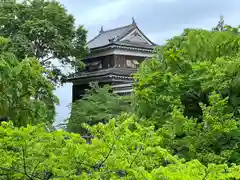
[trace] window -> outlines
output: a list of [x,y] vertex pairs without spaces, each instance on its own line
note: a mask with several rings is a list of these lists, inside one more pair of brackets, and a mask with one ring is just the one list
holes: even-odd
[[126,60],[126,66],[129,68],[138,68],[139,64],[140,63],[136,60]]
[[90,63],[87,63],[86,65],[86,69],[90,71],[99,70],[97,69],[102,69],[102,64],[101,60],[99,61],[94,61]]
[[136,67],[137,69],[139,66],[139,62],[136,60],[132,60],[134,64]]

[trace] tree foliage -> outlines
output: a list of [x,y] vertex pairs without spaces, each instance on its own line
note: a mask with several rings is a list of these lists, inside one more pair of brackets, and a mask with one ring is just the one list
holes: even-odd
[[53,84],[42,74],[52,74],[45,70],[35,58],[26,58],[20,61],[17,58],[13,53],[8,51],[7,43],[7,39],[0,37],[0,116],[8,117],[13,120],[14,126],[23,126],[29,124],[35,124],[38,122],[45,122],[50,125],[54,120],[55,116],[55,106],[58,102],[58,100],[53,93],[54,88]]
[[239,163],[239,152],[238,147],[239,135],[239,112],[240,104],[239,97],[240,61],[239,50],[240,38],[235,28],[228,26],[228,30],[218,31],[210,31],[198,29],[188,29],[184,31],[182,35],[170,39],[166,45],[157,49],[155,56],[151,59],[144,62],[136,76],[137,82],[135,90],[135,109],[138,115],[147,119],[149,124],[154,124],[157,129],[165,134],[166,148],[170,149],[174,154],[178,154],[188,160],[196,158],[205,164],[210,163]]
[[[201,117],[201,111],[198,103],[201,102],[208,105],[207,94],[215,90],[220,91],[227,96],[230,91],[234,91],[231,95],[230,99],[235,99],[237,87],[239,57],[239,36],[229,31],[219,32],[213,32],[205,30],[186,29],[182,35],[173,38],[164,46],[156,50],[156,54],[153,59],[144,62],[136,77],[138,83],[136,85],[136,95],[137,102],[136,106],[139,113],[143,113],[146,117],[157,117],[161,119],[166,119],[171,111],[173,105],[186,105],[186,110],[185,114],[191,117]],[[236,109],[237,104],[231,103],[232,108]]]
[[[179,36],[174,37],[168,41],[166,45],[159,47],[155,50],[153,58],[144,61],[135,77],[136,82],[131,99],[125,99],[109,92],[111,87],[98,88],[97,84],[92,84],[92,87],[83,98],[72,104],[72,113],[68,123],[68,130],[80,133],[88,133],[90,140],[77,134],[67,132],[63,130],[50,130],[46,128],[46,123],[52,122],[56,97],[52,94],[54,87],[51,81],[46,78],[52,74],[42,67],[38,59],[23,56],[19,57],[18,51],[14,51],[12,41],[8,42],[6,38],[0,38],[0,115],[11,117],[12,121],[7,123],[3,122],[0,127],[0,179],[10,179],[14,180],[27,179],[53,180],[68,179],[104,179],[108,180],[120,179],[133,180],[148,179],[155,180],[164,179],[197,180],[240,179],[240,150],[239,146],[240,134],[240,100],[239,81],[240,77],[239,28],[225,25],[222,18],[216,27],[211,31],[199,29],[187,29]],[[20,7],[32,6],[36,3],[47,3],[43,1],[24,1]],[[4,9],[5,13],[12,10],[12,6]],[[47,2],[54,6],[59,4],[55,2]],[[7,20],[2,30],[10,24]],[[9,1],[12,5],[19,4],[14,1]],[[30,56],[26,52],[22,51],[25,55]],[[40,12],[38,8],[35,12]]]
[[82,128],[82,123],[86,123],[90,125],[93,125],[98,123],[101,122],[105,123],[110,119],[117,116],[122,112],[129,112],[131,111],[130,98],[126,98],[118,96],[118,95],[111,92],[111,87],[109,86],[99,87],[97,83],[95,82],[90,84],[90,89],[88,89],[82,99],[78,100],[77,101],[72,103],[71,108],[71,115],[69,119],[68,120],[68,130],[72,132],[84,132],[84,128]]
[[228,112],[227,99],[222,99],[219,94],[214,93],[209,97],[210,101],[209,106],[201,105],[203,112],[202,122],[198,123],[196,119],[190,118],[192,119],[185,118],[182,112],[176,109],[172,112],[172,116],[171,120],[167,121],[159,131],[165,138],[164,139],[165,143],[164,147],[168,148],[172,153],[177,155],[186,159],[186,160],[197,159],[206,165],[210,163],[214,163],[219,164],[226,163],[228,164],[235,163],[239,164],[239,149],[238,144],[240,136],[239,131],[239,119],[233,116],[233,114]]
[[22,1],[10,0],[1,0],[0,11],[1,22],[0,27],[0,36],[2,36],[9,39],[9,46],[20,61],[26,57],[33,57],[37,58],[42,66],[51,70],[54,76],[48,77],[58,83],[60,79],[64,75],[59,66],[73,65],[75,67],[79,68],[83,65],[80,60],[87,54],[86,43],[86,35],[87,31],[82,27],[84,26],[75,27],[74,22],[74,17],[67,12],[67,11],[59,2],[50,0],[26,0]]
[[10,123],[3,123],[0,127],[0,150],[1,154],[0,161],[0,169],[1,179],[45,179],[82,179],[86,180],[103,179],[151,179],[155,180],[162,179],[212,179],[223,179],[240,178],[239,173],[240,167],[235,165],[229,167],[224,164],[220,165],[210,164],[207,168],[197,160],[186,162],[176,156],[170,155],[167,150],[161,148],[162,137],[157,134],[152,127],[145,127],[135,122],[137,120],[132,117],[123,120],[123,123],[117,126],[114,120],[112,120],[106,124],[99,124],[91,127],[87,127],[94,137],[89,145],[77,134],[68,133],[62,130],[48,133],[42,125],[17,128]]

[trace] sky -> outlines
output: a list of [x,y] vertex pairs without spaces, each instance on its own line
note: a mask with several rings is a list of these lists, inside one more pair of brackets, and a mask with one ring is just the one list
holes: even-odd
[[[220,18],[220,15],[223,15],[226,23],[233,26],[240,25],[240,0],[59,0],[60,3],[64,5],[68,12],[75,17],[77,25],[83,25],[88,31],[88,40],[97,35],[101,27],[105,30],[130,24],[133,16],[139,27],[149,39],[158,44],[164,44],[165,41],[173,36],[178,35],[182,32],[184,28],[197,28],[210,29],[215,26]],[[63,122],[69,115],[69,105],[72,99],[72,84],[65,84],[65,85],[56,89],[55,94],[60,98],[60,104],[57,108],[56,124]]]

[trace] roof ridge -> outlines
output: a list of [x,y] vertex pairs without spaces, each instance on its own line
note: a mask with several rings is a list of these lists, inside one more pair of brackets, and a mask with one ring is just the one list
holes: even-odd
[[113,31],[125,28],[130,27],[133,25],[131,24],[123,26],[121,26],[116,28],[105,30],[104,30],[102,34],[104,34],[106,32]]
[[133,25],[134,24],[130,24],[128,25],[127,25],[119,27],[113,29],[105,30],[101,33],[100,33],[89,41],[88,40],[87,44],[91,42],[103,34],[109,32],[117,30],[122,29],[129,27],[132,27]]
[[122,38],[127,35],[134,30],[137,26],[136,25],[132,25],[131,28],[130,28],[126,31],[125,31],[118,37],[117,38],[115,41],[115,42],[120,40]]

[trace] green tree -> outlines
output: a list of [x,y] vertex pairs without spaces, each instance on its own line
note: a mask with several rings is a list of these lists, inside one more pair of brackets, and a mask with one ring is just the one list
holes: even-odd
[[211,180],[226,179],[240,179],[239,173],[240,167],[235,165],[229,166],[222,164],[220,165],[210,164],[206,167],[197,160],[193,160],[185,163],[184,160],[172,155],[166,150],[161,147],[162,137],[153,130],[153,127],[144,127],[137,123],[135,118],[130,116],[117,126],[113,119],[106,124],[99,124],[91,127],[87,127],[94,137],[89,145],[78,134],[68,133],[61,130],[48,133],[42,125],[19,128],[14,127],[11,123],[3,123],[0,127],[0,150],[1,154],[0,161],[0,179],[7,179],[15,180],[36,179],[44,180],[71,179],[93,180],[102,179],[110,180],[119,179],[135,179],[133,180],[148,179],[156,180],[163,179],[172,179],[189,180],[194,179],[198,180],[207,179]]
[[210,101],[208,107],[201,104],[203,111],[202,122],[198,123],[196,119],[191,118],[191,119],[184,117],[182,109],[175,109],[172,113],[172,119],[166,122],[163,127],[159,129],[159,133],[165,137],[164,139],[165,147],[169,149],[173,154],[177,154],[178,156],[183,157],[187,160],[197,159],[206,165],[210,163],[214,163],[219,164],[226,163],[230,164],[233,163],[240,164],[239,152],[240,153],[238,145],[239,139],[240,139],[239,118],[234,117],[233,113],[229,113],[227,98],[223,100],[219,94],[214,93],[209,97]]
[[215,25],[217,26],[212,29],[214,31],[222,31],[226,30],[224,26],[225,26],[224,19],[224,17],[222,16],[220,16],[220,19],[217,25]]
[[147,118],[153,118],[153,121],[160,126],[164,123],[163,121],[167,119],[172,111],[174,105],[178,106],[185,105],[185,111],[184,115],[201,119],[202,111],[199,104],[201,102],[207,105],[208,103],[208,93],[215,91],[221,91],[221,93],[224,97],[229,96],[230,100],[229,105],[237,115],[238,111],[239,100],[236,102],[238,94],[238,81],[239,47],[240,36],[230,31],[219,31],[215,32],[204,30],[186,29],[182,35],[170,39],[166,45],[157,49],[155,56],[151,59],[144,62],[135,77],[137,81],[135,91],[135,109],[138,114]]
[[54,86],[43,74],[51,74],[49,71],[45,70],[35,58],[26,58],[20,61],[17,58],[13,53],[8,51],[7,40],[8,39],[0,37],[0,116],[8,117],[13,120],[14,125],[19,126],[30,124],[35,124],[39,122],[45,122],[48,124],[52,124],[54,120],[55,116],[55,106],[58,102],[57,97],[53,94]]
[[215,25],[217,26],[211,29],[214,31],[231,31],[237,34],[239,34],[239,30],[240,26],[237,27],[233,27],[229,25],[225,24],[224,17],[222,16],[220,16],[220,19],[217,25]]
[[240,135],[239,132],[239,112],[240,104],[239,97],[240,93],[239,88],[240,71],[239,67],[240,63],[240,56],[239,52],[240,48],[240,36],[230,29],[225,31],[210,31],[198,29],[186,29],[183,34],[170,39],[166,45],[157,49],[155,56],[151,59],[144,62],[135,78],[138,82],[135,87],[135,108],[137,115],[146,119],[145,123],[155,124],[156,129],[164,132],[166,147],[174,153],[185,158],[186,160],[197,159],[205,164],[212,163],[239,163],[239,154],[238,143]]
[[90,84],[90,89],[86,91],[86,93],[83,97],[82,99],[78,100],[71,105],[71,115],[69,119],[67,120],[68,122],[67,129],[72,132],[86,133],[83,128],[81,124],[86,123],[92,125],[96,124],[100,122],[106,123],[108,120],[121,114],[121,112],[131,112],[130,97],[121,97],[116,94],[111,92],[111,87],[109,86],[99,87],[97,83],[95,83],[95,82]]
[[83,64],[80,60],[87,54],[86,39],[87,31],[82,27],[84,26],[75,27],[74,22],[74,17],[68,13],[66,9],[59,2],[50,0],[26,0],[22,1],[10,0],[1,0],[0,5],[0,36],[2,36],[9,39],[9,45],[16,56],[20,60],[26,57],[36,57],[42,66],[51,70],[54,76],[48,77],[57,82],[65,75],[61,70],[60,66],[72,65],[77,68],[81,68]]

